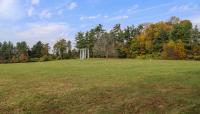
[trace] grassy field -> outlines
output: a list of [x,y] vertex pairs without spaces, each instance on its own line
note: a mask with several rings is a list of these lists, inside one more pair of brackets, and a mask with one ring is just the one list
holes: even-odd
[[0,64],[0,114],[18,114],[16,113],[25,114],[63,114],[61,113],[70,114],[147,114],[186,114],[196,114],[200,112],[200,62],[194,61],[174,61],[154,60],[150,62],[149,60],[133,60],[123,59],[125,60],[115,59],[108,60],[104,59],[93,59],[84,61],[76,60],[56,61],[40,63],[8,64]]

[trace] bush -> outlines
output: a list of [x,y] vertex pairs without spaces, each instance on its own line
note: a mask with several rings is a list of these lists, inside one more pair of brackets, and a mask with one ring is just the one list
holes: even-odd
[[154,58],[152,59],[162,59],[161,54],[162,53],[153,53],[152,57]]
[[50,59],[52,60],[56,60],[57,58],[57,56],[52,54],[51,56],[50,54]]
[[13,56],[11,60],[11,63],[18,63],[19,61],[17,57],[15,56]]
[[186,52],[184,47],[184,43],[183,45],[182,41],[178,41],[176,44],[174,41],[169,41],[169,43],[165,44],[164,44],[163,48],[162,57],[165,59],[184,59],[186,56]]
[[137,56],[136,59],[146,59],[145,55],[139,55],[141,56]]
[[119,59],[120,58],[126,58],[127,56],[126,52],[124,50],[118,49],[117,50]]
[[187,55],[187,58],[190,59],[194,59],[194,56],[192,55]]
[[29,59],[29,62],[39,62],[41,60],[38,58],[33,58]]
[[19,58],[19,62],[23,62],[21,63],[25,62],[28,62],[28,55],[25,53],[21,53],[23,54],[20,54]]
[[61,60],[62,59],[59,55],[56,59],[57,60]]
[[136,59],[161,59],[160,54],[159,53],[155,53],[153,54],[149,54],[138,56],[137,55]]
[[194,60],[200,60],[200,56],[194,56]]
[[47,56],[44,56],[40,58],[39,61],[42,62],[49,61],[51,59]]
[[70,59],[72,57],[68,54],[64,54],[63,59]]

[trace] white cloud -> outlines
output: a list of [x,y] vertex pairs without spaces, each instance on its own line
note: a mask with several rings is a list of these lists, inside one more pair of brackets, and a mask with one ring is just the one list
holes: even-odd
[[27,42],[31,45],[32,45],[38,41],[40,40],[41,41],[48,43],[50,43],[50,46],[54,46],[52,45],[61,37],[68,38],[69,34],[71,30],[67,24],[65,23],[29,23],[26,28],[20,30],[16,33],[17,37],[21,38],[21,40],[29,41]]
[[194,9],[198,8],[198,6],[194,4],[184,4],[182,5],[177,5],[171,8],[170,11],[173,12],[179,12],[192,11]]
[[81,21],[86,20],[93,20],[98,18],[102,16],[99,14],[98,15],[92,16],[81,16],[80,19]]
[[0,0],[0,20],[17,20],[22,18],[23,14],[22,6],[20,4],[20,0]]
[[72,10],[78,7],[78,4],[75,2],[70,2],[72,3],[68,3],[66,6],[68,10]]
[[137,4],[136,4],[131,7],[127,9],[126,13],[129,14],[133,13],[138,9],[139,5]]
[[27,11],[27,14],[29,17],[33,16],[33,15],[36,5],[39,5],[40,1],[41,0],[31,0],[31,2],[30,6]]
[[111,20],[121,20],[128,19],[130,17],[126,15],[122,15],[120,16],[116,16],[111,18]]
[[190,19],[195,27],[196,24],[200,29],[200,16],[197,16],[193,17]]
[[28,16],[31,16],[29,17],[33,16],[34,8],[35,7],[30,7],[27,12]]
[[110,17],[107,15],[104,16],[105,20],[106,19]]
[[44,10],[39,14],[40,18],[51,18],[52,14],[49,10]]
[[31,0],[31,4],[34,5],[38,5],[40,2],[40,0]]

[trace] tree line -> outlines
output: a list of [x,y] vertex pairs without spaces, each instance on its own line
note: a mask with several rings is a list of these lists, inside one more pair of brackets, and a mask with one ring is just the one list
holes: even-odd
[[25,41],[21,42],[17,42],[15,46],[11,41],[4,41],[2,44],[0,41],[0,63],[11,63],[28,62],[47,61],[57,59],[66,59],[71,57],[72,55],[72,48],[71,41],[66,41],[65,39],[61,39],[55,43],[53,48],[53,52],[52,54],[48,53],[50,52],[50,47],[48,43],[44,43],[40,41],[39,41],[34,45],[30,48]]
[[173,16],[167,21],[163,21],[155,23],[149,23],[141,24],[137,26],[131,25],[133,26],[127,26],[126,28],[122,29],[120,24],[116,24],[110,31],[106,31],[101,24],[97,26],[86,32],[78,32],[76,35],[76,49],[87,48],[90,50],[90,55],[93,57],[117,58],[139,58],[146,59],[144,58],[167,59],[191,59],[200,60],[200,32],[197,26],[193,27],[191,20],[182,20],[177,17]]
[[174,16],[167,21],[163,21],[155,23],[149,23],[141,24],[137,26],[132,25],[128,26],[123,29],[120,24],[116,24],[110,31],[106,31],[101,24],[98,25],[90,30],[86,32],[78,32],[75,37],[75,47],[73,50],[71,41],[66,41],[65,39],[61,39],[54,44],[53,49],[53,53],[49,53],[50,51],[50,47],[48,43],[44,43],[39,41],[34,45],[30,48],[25,41],[21,42],[17,42],[15,45],[9,41],[0,42],[0,63],[10,63],[29,62],[44,61],[77,58],[79,57],[79,49],[88,48],[90,53],[90,56],[94,58],[136,58],[145,59],[149,58],[160,59],[187,59],[200,60],[200,31],[197,26],[193,26],[190,20],[182,20]]

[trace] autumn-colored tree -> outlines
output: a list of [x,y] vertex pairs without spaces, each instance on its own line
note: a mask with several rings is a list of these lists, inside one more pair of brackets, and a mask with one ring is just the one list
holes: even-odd
[[172,40],[167,43],[163,45],[163,49],[162,56],[164,59],[174,59],[175,57],[175,49],[176,45],[174,41]]
[[140,46],[138,41],[135,37],[131,42],[131,45],[130,50],[131,56],[130,57],[134,58],[138,56],[140,51]]
[[162,57],[165,59],[184,59],[186,57],[186,53],[183,42],[182,41],[178,41],[176,44],[173,40],[169,41],[168,43],[164,44],[163,48]]
[[146,50],[150,53],[155,52],[159,52],[160,54],[162,47],[162,45],[167,42],[169,38],[169,34],[172,27],[170,27],[172,26],[164,22],[158,22],[160,23],[151,24],[146,28],[144,32],[146,41]]
[[145,41],[146,43],[145,36],[144,34],[139,34],[141,35],[137,36],[137,39],[139,47],[139,53],[137,54],[142,55],[146,54]]
[[184,59],[186,56],[186,51],[184,45],[184,43],[180,40],[176,43],[175,52],[176,59]]

